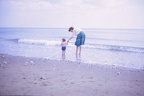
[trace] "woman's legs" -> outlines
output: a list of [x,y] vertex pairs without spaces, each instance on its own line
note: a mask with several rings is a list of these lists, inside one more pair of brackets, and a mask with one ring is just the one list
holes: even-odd
[[81,55],[81,44],[79,47],[79,58]]
[[[80,58],[81,54],[81,44],[80,46],[76,46],[76,59],[78,56],[79,55]],[[79,53],[80,54],[78,54],[78,53]]]
[[76,56],[77,58],[78,50],[78,46],[76,46]]

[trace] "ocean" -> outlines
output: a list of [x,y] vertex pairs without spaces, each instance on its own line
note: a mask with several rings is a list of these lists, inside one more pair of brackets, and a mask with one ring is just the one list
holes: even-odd
[[[144,29],[108,29],[86,28],[82,28],[86,35],[86,40],[85,45],[82,46],[82,50],[81,59],[77,60],[75,54],[75,50],[76,48],[74,44],[76,38],[73,38],[69,43],[67,47],[65,60],[67,60],[77,62],[83,62],[89,64],[106,65],[119,66],[137,69],[144,69]],[[3,54],[7,54],[15,56],[23,56],[27,57],[44,58],[54,60],[62,60],[61,49],[61,39],[64,38],[68,39],[71,35],[67,28],[2,28],[1,26],[0,31],[0,53]]]

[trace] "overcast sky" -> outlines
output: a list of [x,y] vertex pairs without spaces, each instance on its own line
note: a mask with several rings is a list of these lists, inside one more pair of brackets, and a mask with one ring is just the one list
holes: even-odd
[[0,0],[0,27],[43,27],[52,28],[50,27],[57,28],[66,28],[70,26],[77,26],[83,28],[129,28],[144,29],[144,0]]

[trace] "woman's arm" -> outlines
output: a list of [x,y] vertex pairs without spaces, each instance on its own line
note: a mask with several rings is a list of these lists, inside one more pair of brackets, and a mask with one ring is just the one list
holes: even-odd
[[66,41],[68,42],[74,37],[72,36]]
[[74,37],[75,33],[73,31],[72,36],[66,41],[68,42]]

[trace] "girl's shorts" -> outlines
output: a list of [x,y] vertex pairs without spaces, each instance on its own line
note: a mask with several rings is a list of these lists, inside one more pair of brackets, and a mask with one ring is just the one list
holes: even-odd
[[62,46],[61,48],[64,52],[66,50],[66,46]]

